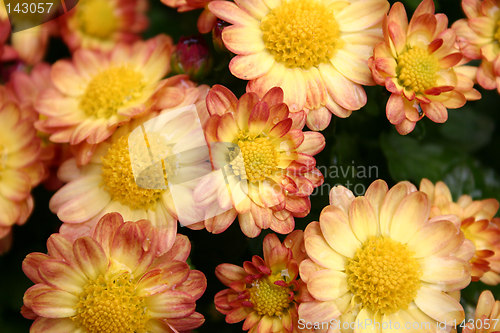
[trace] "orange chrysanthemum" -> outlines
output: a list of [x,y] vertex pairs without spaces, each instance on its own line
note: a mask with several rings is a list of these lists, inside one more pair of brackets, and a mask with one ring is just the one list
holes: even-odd
[[22,225],[27,220],[33,209],[33,199],[30,193],[32,188],[40,182],[43,175],[43,169],[39,158],[40,150],[40,141],[36,136],[36,132],[32,122],[22,117],[22,110],[14,103],[5,98],[6,94],[2,85],[0,93],[0,238],[7,236],[14,224]]
[[208,8],[208,4],[214,0],[161,0],[164,4],[168,6],[173,8],[177,8],[179,12],[184,12],[199,9],[203,9],[203,10],[198,19],[197,24],[198,31],[203,34],[208,33],[213,29],[216,23],[216,16],[210,12]]
[[481,64],[477,72],[477,81],[485,89],[496,89],[500,94],[500,4],[498,1],[486,0],[462,0],[462,7],[468,19],[462,19],[455,22],[452,27],[456,31],[458,44],[465,57],[472,59],[481,59]]
[[[464,319],[464,311],[458,300],[456,292],[466,287],[471,280],[468,259],[473,256],[470,251],[466,260],[459,258],[458,253],[463,247],[464,236],[457,227],[443,216],[430,218],[431,205],[425,193],[417,191],[415,186],[407,182],[402,182],[389,189],[384,181],[376,180],[367,190],[364,196],[355,198],[352,192],[341,186],[333,188],[330,194],[330,205],[322,210],[319,221],[310,223],[304,233],[306,251],[310,258],[303,261],[300,266],[300,275],[314,301],[300,303],[299,316],[307,322],[328,322],[338,319],[336,332],[352,332],[351,323],[356,323],[356,332],[381,332],[381,326],[408,332],[436,332],[438,322],[450,329],[455,321],[459,323]],[[420,323],[419,327],[411,326],[409,331],[407,323]]]
[[[163,248],[168,248],[173,242],[177,229],[177,211],[181,208],[175,204],[189,204],[188,198],[180,197],[174,202],[170,189],[166,187],[170,177],[179,176],[182,172],[189,173],[188,178],[199,172],[206,172],[201,168],[196,168],[196,161],[206,158],[198,153],[186,160],[174,159],[163,167],[161,180],[162,186],[143,187],[138,185],[138,178],[135,160],[147,159],[150,155],[146,151],[136,158],[130,154],[139,144],[129,145],[130,134],[159,115],[168,115],[172,108],[196,104],[205,97],[206,87],[195,87],[183,76],[167,79],[151,101],[153,109],[147,116],[136,119],[122,126],[106,141],[96,145],[91,158],[87,164],[79,167],[75,158],[63,162],[58,175],[66,183],[50,200],[49,207],[64,222],[60,231],[64,236],[73,239],[92,232],[98,220],[107,213],[118,212],[127,220],[148,219],[160,232],[163,240],[161,244]],[[176,117],[165,123],[159,124],[166,139],[151,137],[149,143],[154,151],[167,151],[173,155],[201,145],[192,134],[194,129],[201,128],[199,136],[206,147],[200,124],[196,124],[199,115]],[[156,108],[161,108],[162,112],[155,112]],[[183,170],[184,166],[192,167]]]
[[[39,63],[33,67],[29,74],[22,71],[15,71],[10,77],[7,87],[9,98],[15,101],[23,111],[23,117],[31,122],[36,122],[40,117],[34,107],[42,91],[49,87],[53,87],[50,75],[51,68],[49,64]],[[41,138],[41,144],[40,159],[43,163],[44,169],[44,174],[43,178],[44,184],[49,190],[57,190],[62,184],[56,174],[60,164],[71,156],[67,145],[56,144],[50,141],[47,134],[42,128],[38,127],[37,135]]]
[[253,256],[252,261],[246,261],[242,267],[231,264],[221,264],[216,269],[216,274],[219,280],[229,288],[219,292],[215,297],[215,304],[218,311],[226,315],[226,322],[231,324],[245,320],[243,324],[243,330],[258,333],[281,332],[285,333],[298,332],[298,321],[297,306],[303,291],[303,284],[298,278],[298,268],[301,261],[306,258],[303,246],[303,232],[298,230],[290,234],[282,244],[275,234],[269,234],[264,239],[263,247],[264,259],[258,256]]
[[396,128],[400,134],[407,134],[413,130],[417,122],[425,115],[434,122],[441,123],[445,122],[448,116],[447,108],[459,108],[465,104],[467,99],[480,99],[480,93],[473,89],[473,81],[466,75],[471,68],[458,68],[463,56],[455,46],[456,36],[453,30],[447,28],[448,20],[444,14],[434,14],[434,4],[432,0],[424,0],[419,5],[409,23],[402,3],[395,3],[383,23],[385,41],[375,47],[373,56],[369,59],[369,65],[376,83],[385,87],[391,94],[386,107],[387,118]]
[[78,5],[76,6],[60,19],[61,33],[63,39],[70,49],[74,51],[80,48],[108,51],[115,47],[119,42],[130,43],[140,39],[140,34],[148,27],[148,20],[146,14],[148,8],[148,4],[147,0],[79,0]]
[[492,285],[500,284],[500,226],[492,220],[499,208],[499,202],[495,199],[488,199],[476,201],[472,199],[469,195],[462,195],[455,203],[449,189],[444,182],[437,182],[435,186],[428,179],[422,179],[419,189],[428,195],[432,205],[431,212],[432,217],[443,215],[456,215],[458,218],[457,224],[462,230],[466,238],[473,243],[475,250],[475,254],[471,261],[472,269],[471,274],[474,281],[480,280],[485,283]]
[[170,251],[160,255],[157,250],[159,240],[149,221],[125,222],[119,214],[115,213],[104,216],[92,234],[78,239],[71,243],[59,234],[52,235],[47,242],[48,254],[30,253],[23,262],[23,271],[36,284],[25,292],[22,313],[26,318],[35,320],[30,329],[30,333],[81,332],[98,332],[119,333],[123,332],[152,333],[187,331],[199,327],[204,321],[203,316],[195,311],[196,300],[200,298],[206,288],[206,279],[202,272],[190,269],[186,262],[190,251],[190,243],[186,236],[178,235]]
[[500,301],[496,301],[493,295],[490,290],[485,290],[480,295],[473,320],[473,322],[468,322],[465,326],[462,331],[464,333],[495,333],[500,331]]
[[212,161],[215,167],[224,170],[225,175],[214,173],[205,177],[195,191],[196,201],[220,207],[223,213],[208,219],[203,223],[191,227],[205,227],[209,232],[220,233],[227,229],[237,215],[243,233],[249,237],[255,237],[264,229],[270,228],[276,232],[284,234],[291,232],[294,228],[294,217],[305,217],[310,211],[309,196],[317,186],[322,184],[323,176],[315,166],[316,162],[313,156],[321,151],[325,145],[324,137],[318,132],[302,132],[304,121],[303,112],[293,114],[294,119],[290,118],[287,105],[283,103],[283,91],[279,88],[272,89],[260,101],[255,93],[246,93],[239,100],[226,88],[217,85],[212,88],[207,97],[207,107],[211,115],[206,125],[206,138],[212,149]]
[[274,86],[280,86],[284,92],[284,100],[292,112],[304,110],[308,113],[307,121],[308,127],[314,130],[322,130],[328,126],[332,113],[343,118],[348,117],[353,110],[358,110],[366,104],[367,98],[362,85],[374,84],[366,61],[372,54],[373,46],[381,40],[380,24],[389,7],[387,0],[346,1],[334,0],[242,0],[235,3],[224,1],[214,1],[209,4],[209,9],[219,18],[234,25],[223,29],[222,38],[226,47],[238,56],[233,58],[229,66],[232,74],[241,79],[248,80],[247,91],[256,92],[261,97]]
[[49,88],[42,93],[35,107],[40,114],[45,118],[40,120],[38,125],[50,134],[50,140],[57,143],[67,143],[74,145],[83,143],[92,144],[100,143],[112,135],[117,127],[142,114],[146,111],[148,101],[158,88],[160,81],[168,71],[172,47],[171,38],[161,35],[147,41],[141,41],[131,45],[122,44],[117,46],[109,53],[86,50],[79,50],[74,54],[72,62],[65,60],[60,60],[53,65],[51,73],[52,82],[55,88]]

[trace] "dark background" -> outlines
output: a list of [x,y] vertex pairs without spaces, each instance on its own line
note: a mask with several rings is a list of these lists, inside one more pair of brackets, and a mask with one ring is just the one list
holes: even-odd
[[[479,88],[484,97],[480,101],[467,103],[463,108],[449,111],[449,120],[443,125],[433,123],[427,119],[419,122],[414,132],[407,136],[400,136],[385,118],[385,106],[388,95],[383,87],[366,87],[368,102],[364,108],[355,112],[347,119],[332,118],[330,126],[322,132],[326,139],[326,148],[316,157],[318,166],[325,176],[325,184],[311,197],[312,209],[309,217],[296,220],[296,228],[304,229],[307,223],[318,219],[319,213],[328,202],[328,190],[336,184],[349,185],[356,195],[361,195],[369,184],[377,178],[385,179],[390,186],[401,180],[409,180],[417,185],[424,176],[434,182],[444,180],[450,188],[456,200],[460,194],[470,194],[477,199],[494,197],[500,200],[500,112],[499,108],[500,98],[496,91],[486,91]],[[56,232],[60,224],[56,216],[49,211],[48,202],[52,194],[41,186],[33,190],[35,201],[35,209],[29,221],[23,226],[14,226],[14,241],[11,251],[0,257],[0,333],[28,332],[31,321],[24,319],[19,312],[24,291],[32,285],[21,270],[21,262],[29,252],[46,252],[45,243],[50,234]],[[241,323],[231,325],[224,323],[224,317],[216,311],[213,302],[214,295],[225,287],[215,278],[214,269],[218,264],[226,262],[240,265],[254,254],[261,254],[263,237],[267,234],[267,230],[254,240],[243,236],[236,221],[230,228],[220,235],[212,235],[204,231],[192,231],[186,228],[179,228],[179,232],[188,235],[192,243],[191,262],[194,267],[204,272],[208,281],[208,287],[204,295],[197,303],[197,310],[205,315],[206,323],[196,332],[241,332]],[[176,43],[180,37],[197,34],[196,23],[199,11],[180,14],[155,0],[151,2],[150,16],[151,22],[145,38],[161,33],[170,34]],[[214,69],[202,82],[211,85],[217,83],[230,87],[238,97],[245,91],[245,82],[234,78],[226,68],[231,55],[214,54]],[[462,301],[467,311],[473,308],[482,289],[489,288],[499,299],[500,287],[491,288],[480,283],[473,283],[463,292]],[[458,0],[450,1],[435,1],[438,12],[446,12],[451,23],[464,16]],[[51,41],[47,60],[51,62],[70,54],[60,40],[55,39]],[[410,15],[420,0],[403,1]],[[210,34],[205,36],[209,45],[212,45]]]

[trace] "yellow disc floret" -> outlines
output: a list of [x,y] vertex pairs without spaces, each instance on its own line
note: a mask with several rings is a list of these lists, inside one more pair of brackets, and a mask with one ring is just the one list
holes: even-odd
[[277,285],[272,283],[266,278],[262,278],[262,279],[254,281],[249,289],[250,301],[253,305],[255,310],[259,315],[276,316],[280,316],[284,314],[289,307],[291,302],[289,292],[290,292],[289,288]]
[[278,153],[274,145],[268,137],[258,137],[253,139],[249,138],[239,139],[237,143],[241,151],[241,154],[243,158],[244,170],[241,170],[241,160],[237,159],[232,163],[233,171],[237,169],[240,175],[244,174],[249,181],[256,182],[264,180],[271,175],[277,170],[278,160]]
[[91,333],[147,333],[146,324],[149,319],[147,314],[147,310],[144,298],[140,297],[136,294],[136,284],[128,272],[116,275],[101,275],[96,279],[91,281],[84,287],[84,291],[79,295],[79,299],[75,315],[71,319],[86,332]]
[[75,19],[77,20],[80,30],[87,35],[100,39],[108,39],[115,33],[118,28],[118,23],[117,16],[110,0],[81,0],[76,8],[77,10]]
[[142,74],[127,66],[121,66],[117,67],[112,67],[102,71],[93,77],[80,100],[80,107],[88,117],[103,118],[107,119],[116,114],[119,109],[126,106],[138,98],[144,90],[145,86]]
[[133,209],[145,209],[154,208],[161,196],[164,190],[159,190],[147,189],[139,187],[135,181],[130,159],[127,136],[122,136],[109,148],[106,154],[102,159],[102,180],[103,186],[113,199]]
[[278,61],[291,68],[299,67],[306,69],[329,61],[340,42],[340,37],[339,27],[333,16],[333,10],[322,1],[310,0],[292,0],[282,2],[282,4],[272,10],[263,18],[260,26],[266,48],[274,57]]
[[385,237],[371,237],[357,251],[354,257],[347,262],[346,270],[348,285],[350,290],[363,306],[371,311],[383,314],[390,314],[405,308],[413,301],[420,286],[421,269],[419,263],[413,258],[413,254],[405,245]]
[[440,68],[439,63],[435,56],[428,53],[428,51],[419,47],[414,47],[407,50],[397,57],[397,72],[399,83],[408,90],[418,93],[422,93],[426,90],[435,86],[437,79],[437,73]]

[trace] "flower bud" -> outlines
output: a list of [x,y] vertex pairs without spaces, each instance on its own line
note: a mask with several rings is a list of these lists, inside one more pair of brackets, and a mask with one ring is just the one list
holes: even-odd
[[198,81],[205,77],[208,74],[212,67],[212,58],[209,52],[209,49],[207,44],[201,35],[197,36],[181,37],[177,45],[171,61],[173,71],[177,74],[187,74],[193,80]]

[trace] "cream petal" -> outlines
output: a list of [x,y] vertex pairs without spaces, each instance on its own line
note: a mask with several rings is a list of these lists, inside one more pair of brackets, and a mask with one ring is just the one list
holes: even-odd
[[416,305],[426,314],[435,320],[442,323],[447,323],[451,326],[454,321],[458,323],[462,322],[465,318],[463,309],[459,302],[447,294],[443,292],[424,285],[420,289],[417,293],[415,300]]
[[338,318],[341,314],[335,302],[333,301],[329,301],[321,302],[313,301],[311,302],[304,302],[300,304],[298,310],[299,318],[311,323],[316,322],[327,322],[334,319]]
[[428,256],[447,250],[447,251],[441,255],[449,255],[451,250],[456,250],[456,246],[449,247],[450,244],[455,244],[457,245],[461,243],[456,244],[455,239],[462,240],[464,236],[460,237],[461,231],[451,221],[437,221],[435,222],[430,222],[426,224],[415,233],[408,241],[408,247],[413,251],[416,258],[422,258]]
[[429,256],[431,257],[426,257],[419,260],[422,270],[422,274],[421,279],[426,282],[430,283],[434,283],[438,285],[450,283],[457,283],[461,281],[470,281],[470,270],[467,262],[458,258],[450,257]]
[[346,273],[333,270],[322,270],[312,274],[309,278],[307,286],[308,290],[315,299],[322,301],[326,301],[333,300],[337,298],[341,297],[347,293],[349,289],[347,282],[347,275]]
[[364,1],[359,1],[353,2],[338,13],[335,17],[339,25],[340,30],[344,32],[358,31],[366,29],[380,23],[389,9],[389,3],[384,0],[368,0]]
[[338,49],[331,61],[332,65],[342,74],[347,78],[359,84],[366,85],[372,85],[373,83],[372,75],[367,63],[368,59],[371,55],[373,47],[358,45],[351,45],[342,49]]
[[394,213],[400,204],[403,199],[411,192],[416,190],[415,186],[408,182],[400,182],[393,187],[388,191],[380,210],[380,230],[383,235],[388,236],[392,220]]
[[304,235],[305,247],[308,255],[313,261],[322,266],[331,269],[340,271],[344,270],[345,264],[345,258],[333,250],[328,244],[322,235],[320,227],[318,223],[310,223],[307,227]]
[[404,198],[395,212],[392,219],[390,229],[390,235],[392,239],[400,241],[402,243],[407,243],[426,221],[428,220],[430,212],[430,205],[428,202],[427,196],[421,192],[414,192]]
[[329,194],[329,199],[330,205],[336,206],[336,207],[341,209],[345,214],[348,214],[349,208],[351,204],[355,197],[352,191],[341,185],[333,187]]
[[76,333],[83,333],[82,329],[76,326],[73,320],[66,318],[55,319],[51,318],[38,317],[35,321],[30,328],[30,333],[69,333],[67,332]]
[[386,195],[388,191],[388,187],[386,182],[382,180],[376,180],[369,186],[365,193],[365,197],[368,201],[373,209],[378,221],[380,213],[381,207],[384,201]]
[[99,187],[95,187],[88,190],[88,191],[77,196],[73,196],[69,201],[64,203],[57,212],[58,217],[64,222],[77,223],[84,222],[98,215],[102,210],[111,200],[108,194]]
[[358,240],[362,243],[368,239],[369,237],[377,235],[379,231],[378,222],[375,214],[372,207],[368,201],[365,197],[356,197],[353,201],[349,208],[349,219],[350,225],[352,229]]
[[320,219],[320,228],[325,239],[333,249],[344,256],[352,258],[357,250],[361,245],[361,244],[355,236],[349,224],[346,214],[341,210],[333,206],[328,206],[321,212]]
[[254,17],[258,19],[262,18],[266,15],[269,10],[265,3],[261,0],[235,0],[236,4],[241,8],[252,15]]
[[366,308],[362,308],[359,312],[357,316],[355,321],[356,323],[360,323],[360,325],[356,325],[356,326],[353,332],[356,333],[380,333],[380,329],[373,313]]

